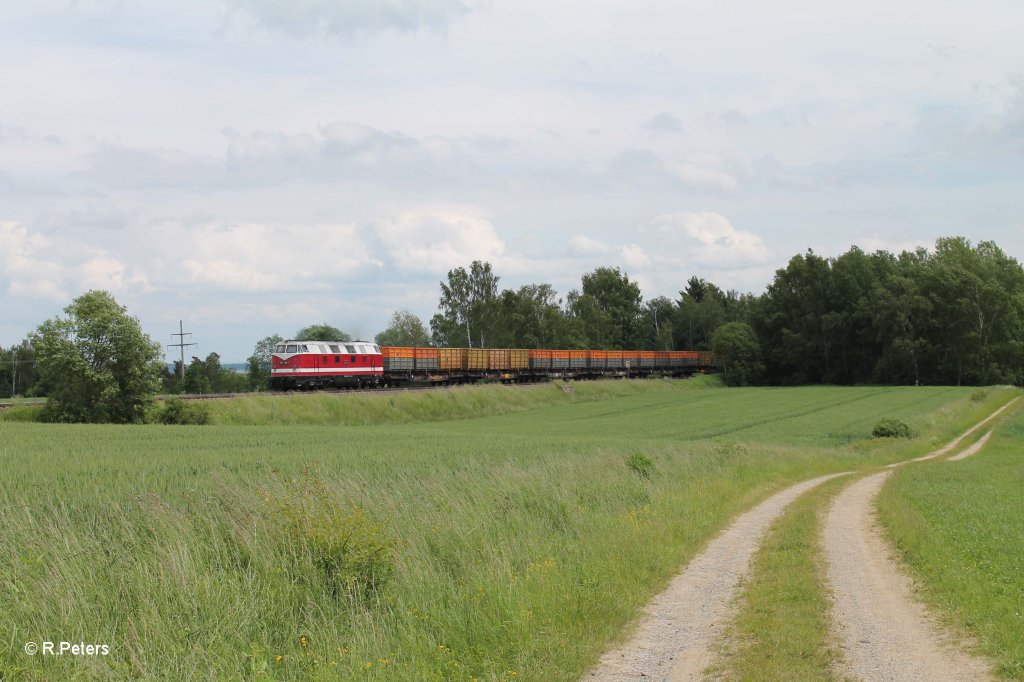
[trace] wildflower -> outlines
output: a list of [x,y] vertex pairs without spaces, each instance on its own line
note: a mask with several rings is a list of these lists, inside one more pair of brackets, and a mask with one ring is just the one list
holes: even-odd
[[299,642],[301,647],[304,648],[308,648],[308,641],[307,637],[304,635],[299,637]]
[[279,664],[283,661],[283,655],[277,655],[275,658],[275,662]]

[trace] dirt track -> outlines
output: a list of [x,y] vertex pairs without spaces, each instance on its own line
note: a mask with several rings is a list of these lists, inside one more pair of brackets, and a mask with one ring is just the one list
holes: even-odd
[[605,654],[597,667],[582,679],[604,682],[641,679],[677,682],[700,678],[700,674],[711,661],[711,644],[731,614],[729,605],[742,577],[748,573],[752,556],[770,525],[796,497],[828,480],[845,474],[834,474],[802,482],[776,494],[739,517],[701,553],[648,605],[633,638],[622,646]]
[[[864,680],[979,680],[991,677],[985,662],[969,657],[944,639],[943,633],[933,625],[922,607],[913,600],[909,581],[900,573],[874,522],[873,501],[893,468],[908,462],[892,464],[884,471],[859,480],[837,496],[826,521],[824,540],[829,579],[835,592],[835,616],[849,666],[843,672]],[[729,528],[707,546],[647,607],[631,640],[602,656],[598,665],[582,679],[603,682],[644,679],[671,682],[702,679],[702,672],[713,662],[711,645],[733,613],[730,605],[741,581],[749,572],[751,559],[769,527],[797,497],[828,480],[851,473],[845,472],[804,481],[776,494],[737,518]],[[965,437],[987,424],[1019,399],[1015,398],[945,446],[911,462],[939,457],[953,451]],[[986,434],[978,443],[950,460],[969,456],[982,447],[990,434]]]
[[985,663],[966,655],[948,641],[920,604],[914,600],[910,581],[899,570],[876,524],[873,502],[891,471],[884,471],[859,480],[838,495],[827,517],[823,538],[828,578],[834,594],[834,617],[850,675],[861,680],[982,680],[990,677]]
[[[982,680],[992,678],[987,663],[963,652],[935,622],[913,596],[912,583],[900,570],[877,524],[874,501],[893,469],[904,462],[887,466],[885,471],[858,480],[837,496],[830,509],[824,526],[823,541],[828,577],[834,596],[834,620],[843,648],[847,674],[861,680]],[[939,457],[953,451],[963,439],[998,416],[1019,398],[1015,398],[942,448],[911,461],[916,462]],[[983,438],[948,461],[961,459],[981,450],[991,434],[990,430]]]
[[947,459],[946,461],[959,461],[975,454],[983,448],[992,434],[991,430],[970,447],[955,455]]

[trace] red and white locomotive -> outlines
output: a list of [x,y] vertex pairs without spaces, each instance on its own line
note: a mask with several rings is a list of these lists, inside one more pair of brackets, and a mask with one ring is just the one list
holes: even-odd
[[328,388],[333,387],[378,387],[383,381],[383,358],[378,344],[364,341],[334,341],[288,340],[276,345],[271,358],[271,388],[276,390]]

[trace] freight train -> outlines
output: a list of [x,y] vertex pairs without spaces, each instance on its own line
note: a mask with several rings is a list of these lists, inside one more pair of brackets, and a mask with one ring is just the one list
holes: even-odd
[[645,351],[384,347],[365,341],[335,341],[289,340],[276,345],[272,353],[271,370],[271,388],[278,390],[387,386],[404,381],[446,385],[486,380],[512,383],[538,381],[555,378],[570,379],[586,379],[603,377],[680,376],[716,370],[714,354],[703,351]]

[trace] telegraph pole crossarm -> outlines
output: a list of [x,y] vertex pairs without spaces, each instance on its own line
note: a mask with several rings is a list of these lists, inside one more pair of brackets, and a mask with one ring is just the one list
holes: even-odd
[[180,365],[179,369],[180,375],[179,379],[180,381],[179,387],[183,387],[184,377],[184,348],[188,346],[194,346],[198,344],[194,342],[188,343],[184,342],[184,337],[192,335],[192,333],[187,333],[183,331],[183,322],[179,319],[179,332],[171,335],[174,336],[179,337],[179,342],[175,344],[168,344],[168,347],[178,347],[180,350]]

